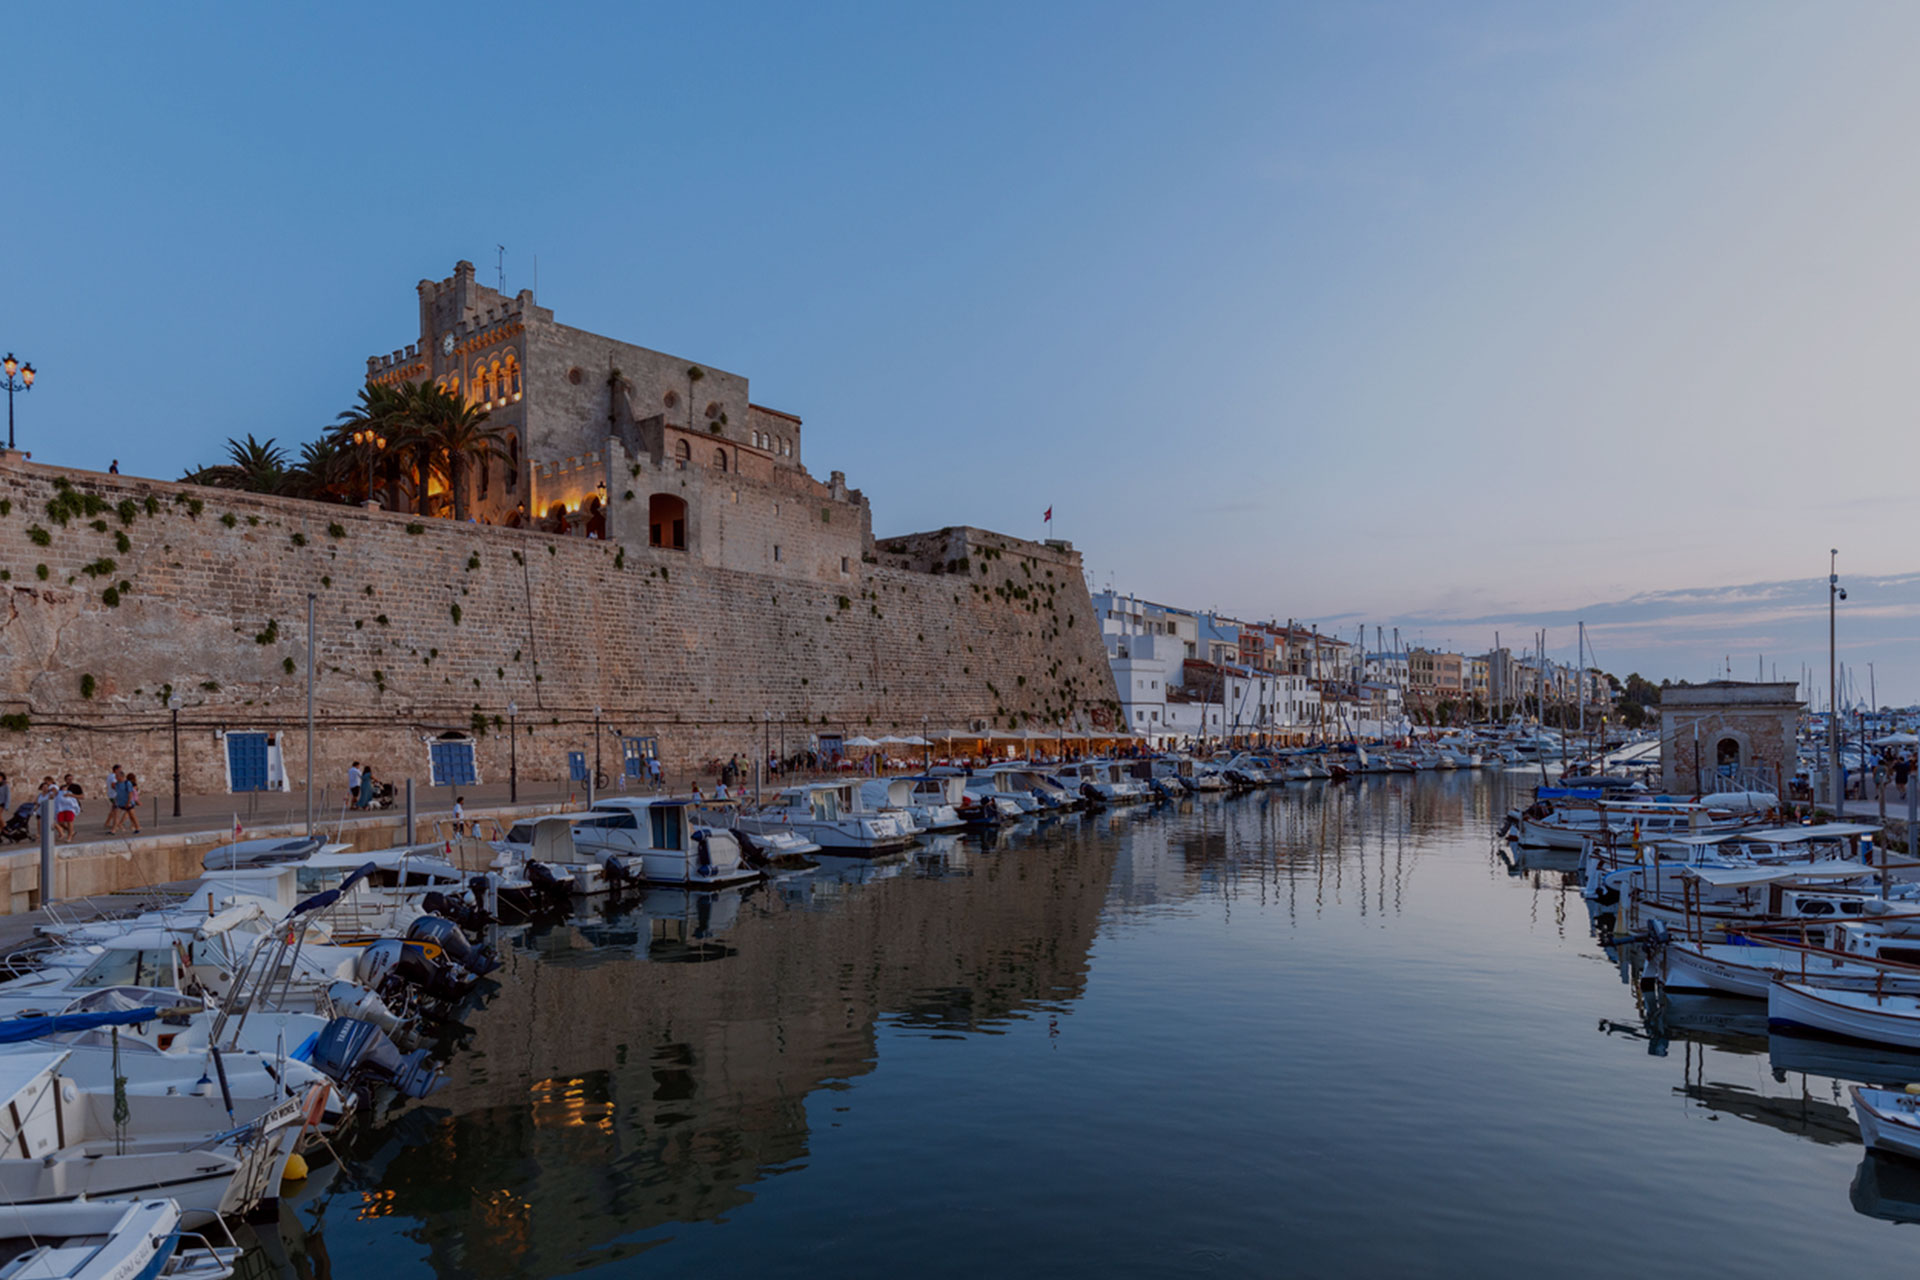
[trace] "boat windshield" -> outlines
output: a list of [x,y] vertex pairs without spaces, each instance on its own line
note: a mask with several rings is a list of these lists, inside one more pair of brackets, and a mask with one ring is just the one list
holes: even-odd
[[164,949],[118,949],[107,951],[73,981],[74,988],[130,987],[172,988],[175,984],[171,952]]
[[580,821],[575,825],[584,828],[636,830],[639,826],[635,813],[631,810],[598,812],[594,817]]

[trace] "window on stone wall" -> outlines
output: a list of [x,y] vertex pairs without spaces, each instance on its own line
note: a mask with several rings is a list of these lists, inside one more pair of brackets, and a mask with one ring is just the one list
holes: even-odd
[[686,534],[687,502],[676,495],[656,493],[649,497],[649,544],[654,547],[681,550],[686,550]]
[[723,448],[715,451],[713,466],[716,469],[723,472],[728,469],[728,460],[726,450]]
[[674,453],[676,460],[680,462],[683,469],[691,459],[691,447],[689,442],[683,439],[676,443]]
[[505,479],[505,486],[508,492],[516,490],[520,464],[520,452],[517,434],[510,433],[506,436],[507,472]]
[[521,378],[521,371],[515,356],[510,353],[505,357],[504,370],[505,382],[503,393],[517,400],[522,393]]
[[478,465],[478,498],[484,500],[489,496],[490,478],[493,460],[489,455],[481,459]]
[[773,559],[777,562],[782,561],[782,550],[779,544],[775,544],[773,548]]

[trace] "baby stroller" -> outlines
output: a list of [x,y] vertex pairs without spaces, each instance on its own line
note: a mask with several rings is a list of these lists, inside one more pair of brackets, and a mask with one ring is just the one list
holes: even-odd
[[392,808],[396,800],[396,785],[392,783],[381,783],[376,781],[371,800],[366,807],[370,809],[376,808],[385,809]]
[[25,841],[30,838],[30,823],[36,807],[35,802],[30,800],[19,807],[0,828],[0,843],[7,843]]

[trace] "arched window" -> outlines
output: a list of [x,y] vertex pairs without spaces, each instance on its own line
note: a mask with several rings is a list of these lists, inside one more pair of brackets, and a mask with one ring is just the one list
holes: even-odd
[[715,450],[714,462],[713,464],[716,470],[724,472],[728,470],[728,459],[726,451],[723,447]]
[[515,356],[510,353],[504,359],[504,378],[503,393],[516,399],[520,396],[522,390],[521,381],[521,371]]
[[516,490],[520,464],[520,452],[517,434],[510,433],[506,436],[507,472],[505,479],[505,487],[510,492]]
[[652,547],[686,550],[686,527],[687,505],[684,499],[672,494],[656,493],[649,497],[649,542]]
[[687,440],[683,439],[676,442],[674,453],[675,458],[684,465],[691,461],[691,446]]
[[1722,768],[1739,766],[1741,753],[1740,745],[1737,740],[1731,737],[1723,737],[1716,745],[1716,765]]

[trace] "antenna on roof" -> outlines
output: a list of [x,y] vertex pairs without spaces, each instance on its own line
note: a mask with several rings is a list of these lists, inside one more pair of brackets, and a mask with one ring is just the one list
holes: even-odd
[[505,249],[504,245],[497,245],[498,254],[497,269],[498,291],[504,295],[504,255]]

